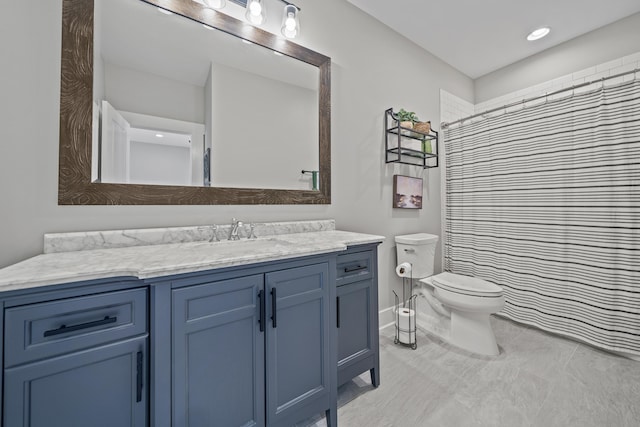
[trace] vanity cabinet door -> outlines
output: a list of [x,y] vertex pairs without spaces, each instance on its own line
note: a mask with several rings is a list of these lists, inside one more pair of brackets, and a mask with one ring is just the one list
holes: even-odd
[[[336,304],[337,308],[337,317],[336,324],[338,331],[338,385],[341,385],[368,369],[373,369],[377,351],[374,344],[375,340],[372,318],[378,314],[373,312],[372,297],[372,280],[365,280],[338,287]],[[378,386],[374,379],[374,386]]]
[[336,318],[338,365],[338,387],[369,369],[371,376],[371,382],[374,387],[379,386],[379,358],[377,272],[377,249],[349,249],[345,254],[338,255],[337,263]]
[[309,416],[330,407],[329,403],[331,382],[330,349],[330,329],[333,325],[329,318],[331,311],[329,298],[328,263],[324,263],[278,271],[266,274],[265,289],[268,294],[266,340],[267,386],[267,422],[269,426],[289,426],[298,421],[293,418]]
[[264,382],[264,333],[260,329],[260,299],[263,288],[263,275],[254,275],[177,289],[173,291],[173,358],[174,362],[173,377],[173,426],[189,426],[193,427],[214,426],[234,427],[239,426],[264,426],[265,413]]
[[56,427],[122,427],[131,426],[142,427],[147,425],[147,402],[148,386],[146,366],[147,360],[147,337],[140,337],[6,369],[4,374],[5,388],[4,401],[4,426]]

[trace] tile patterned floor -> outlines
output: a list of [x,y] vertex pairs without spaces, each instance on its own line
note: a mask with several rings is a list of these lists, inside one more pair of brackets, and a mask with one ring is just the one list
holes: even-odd
[[[492,323],[502,353],[495,357],[478,356],[451,346],[434,337],[418,332],[418,349],[413,350],[393,344],[394,328],[387,328],[380,333],[381,359],[381,386],[376,390],[370,385],[368,372],[339,388],[338,427],[472,427],[479,426],[515,427],[519,426],[538,427],[640,427],[640,362],[616,356],[591,347],[493,316]],[[296,427],[326,427],[324,419],[317,418],[301,423]]]

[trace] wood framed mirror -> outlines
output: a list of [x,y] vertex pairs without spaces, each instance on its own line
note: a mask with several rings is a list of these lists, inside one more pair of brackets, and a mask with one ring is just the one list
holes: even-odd
[[94,128],[100,122],[95,118],[94,77],[94,0],[63,0],[62,29],[62,54],[61,81],[58,204],[63,205],[191,205],[210,204],[233,205],[264,204],[331,204],[331,158],[330,154],[331,112],[330,103],[331,81],[330,74],[331,62],[330,58],[236,19],[208,8],[193,0],[138,0],[139,2],[158,7],[187,19],[207,26],[311,65],[317,68],[317,157],[319,174],[315,175],[319,189],[286,189],[221,186],[154,185],[124,182],[110,183],[95,179],[95,169],[92,175],[92,162],[95,167]]

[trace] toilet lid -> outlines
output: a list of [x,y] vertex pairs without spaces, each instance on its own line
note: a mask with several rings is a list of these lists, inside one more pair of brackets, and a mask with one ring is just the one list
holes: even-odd
[[501,296],[503,292],[502,288],[499,286],[479,278],[445,272],[431,277],[433,285],[449,290],[453,292],[477,296],[494,297]]

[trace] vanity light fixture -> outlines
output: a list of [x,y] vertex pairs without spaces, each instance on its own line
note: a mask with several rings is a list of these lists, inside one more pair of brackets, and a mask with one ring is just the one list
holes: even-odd
[[[296,38],[300,32],[300,24],[298,15],[301,9],[295,5],[285,0],[277,0],[285,4],[282,21],[281,30],[282,35],[290,39]],[[245,16],[248,22],[254,25],[261,25],[265,23],[267,18],[266,7],[266,0],[246,0]],[[226,7],[226,0],[197,0],[209,8],[218,10]],[[241,3],[237,0],[232,0],[237,3]]]
[[527,37],[527,41],[532,41],[540,39],[544,37],[549,34],[551,28],[547,27],[541,27],[531,32]]
[[165,135],[159,133],[154,135],[158,138],[163,138],[164,136]]
[[214,9],[220,9],[224,8],[226,4],[226,0],[203,0],[204,4],[208,7]]
[[257,25],[261,25],[265,23],[266,19],[266,11],[265,2],[262,0],[247,0],[245,18],[252,24]]
[[300,27],[298,15],[299,10],[294,4],[286,3],[284,8],[281,31],[283,35],[287,38],[292,39],[298,36],[300,31]]

